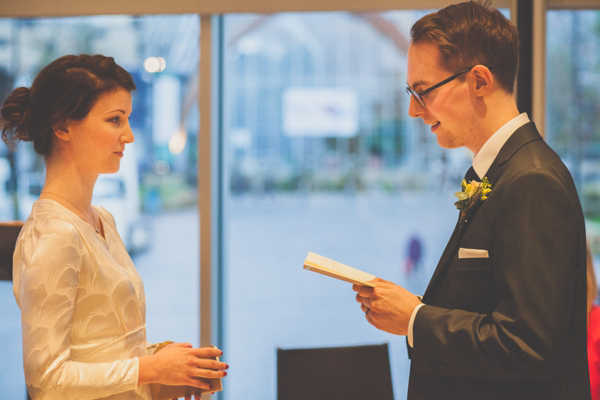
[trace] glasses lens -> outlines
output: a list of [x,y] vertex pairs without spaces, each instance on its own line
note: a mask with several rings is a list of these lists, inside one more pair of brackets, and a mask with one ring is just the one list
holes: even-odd
[[420,95],[412,90],[410,87],[406,87],[406,90],[408,94],[414,98],[421,107],[425,108],[425,104],[424,101]]

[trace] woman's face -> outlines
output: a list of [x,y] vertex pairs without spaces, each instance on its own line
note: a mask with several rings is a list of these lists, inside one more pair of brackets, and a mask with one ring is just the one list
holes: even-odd
[[120,162],[124,154],[125,145],[134,141],[134,136],[129,123],[129,119],[132,109],[132,97],[130,91],[121,88],[101,95],[85,118],[78,121],[69,121],[67,125],[68,135],[73,157],[80,172],[94,174],[118,172],[120,166]]

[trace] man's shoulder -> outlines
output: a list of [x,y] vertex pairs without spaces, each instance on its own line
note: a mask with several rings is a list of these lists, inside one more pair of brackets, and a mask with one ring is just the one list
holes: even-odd
[[511,155],[510,153],[501,167],[503,170],[515,170],[523,172],[529,171],[534,173],[547,171],[553,173],[567,174],[570,179],[570,174],[566,166],[560,157],[551,147],[539,134],[533,125],[528,124],[514,133],[516,145]]

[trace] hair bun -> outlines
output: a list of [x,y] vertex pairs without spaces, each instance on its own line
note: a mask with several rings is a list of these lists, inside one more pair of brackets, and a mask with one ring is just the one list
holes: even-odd
[[0,122],[0,126],[2,130],[2,138],[7,144],[12,145],[17,141],[30,141],[34,139],[28,134],[29,120],[30,88],[24,87],[18,87],[7,97],[1,110],[2,119]]

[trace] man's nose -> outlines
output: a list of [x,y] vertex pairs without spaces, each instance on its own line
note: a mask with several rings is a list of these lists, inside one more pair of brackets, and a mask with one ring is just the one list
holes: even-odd
[[410,117],[417,118],[422,116],[425,111],[425,108],[415,99],[413,95],[410,96],[409,104],[409,108],[408,113]]

